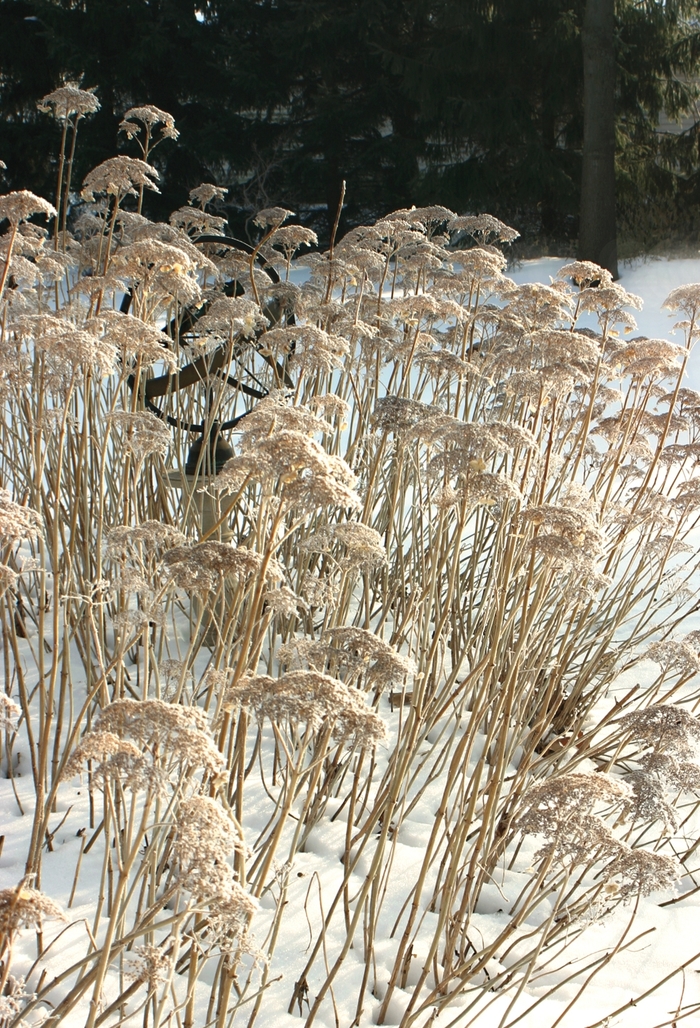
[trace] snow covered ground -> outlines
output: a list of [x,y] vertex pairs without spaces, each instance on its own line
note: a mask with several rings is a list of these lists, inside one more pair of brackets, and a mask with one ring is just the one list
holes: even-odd
[[[563,980],[615,947],[628,926],[632,908],[623,905],[599,922],[591,923],[547,973],[532,981],[510,1010],[512,995],[484,994],[483,1002],[462,1016],[459,1000],[435,1017],[424,1014],[417,1023],[438,1028],[495,1028],[501,1023],[529,1028],[595,1028],[654,1028],[683,1022],[700,1024],[700,893],[672,904],[673,893],[643,899],[622,951],[594,977],[581,1000],[569,1009],[589,971],[538,1004],[556,979]],[[288,909],[269,973],[271,983],[256,1022],[259,1028],[300,1028],[307,1015],[308,1007],[292,1015],[286,1012],[293,987],[305,962],[307,949],[341,877],[339,854],[343,852],[346,824],[342,814],[336,821],[325,820],[313,832],[305,851],[296,857],[288,886]],[[441,788],[435,782],[408,816],[395,843],[390,886],[381,917],[383,943],[377,949],[372,972],[376,999],[364,1009],[361,1027],[374,1023],[397,946],[389,933],[407,895],[400,883],[414,881],[412,872],[423,855]],[[644,310],[637,314],[638,334],[667,338],[674,318],[660,307],[671,288],[700,280],[700,260],[641,260],[621,267],[621,285],[644,299]],[[45,854],[41,889],[67,908],[88,815],[86,790],[74,782],[63,789],[51,829],[56,828],[52,851]],[[0,834],[5,838],[0,860],[0,889],[15,885],[22,875],[27,848],[33,790],[20,743],[14,750],[18,763],[17,797],[9,780],[0,780]],[[54,972],[85,953],[86,923],[92,928],[95,897],[100,887],[101,859],[84,857],[72,908],[67,911],[72,925],[62,933],[53,952]],[[504,871],[485,893],[473,924],[485,939],[497,932],[506,905],[514,902],[523,884],[522,873]],[[339,1025],[348,1028],[354,1022],[357,990],[363,971],[361,959],[351,954],[333,986]],[[517,282],[548,281],[566,261],[549,258],[525,262],[507,273]],[[252,836],[264,826],[268,805],[263,790],[251,788],[244,816],[244,828]],[[28,972],[36,955],[32,933],[26,933],[15,971]],[[270,897],[263,896],[254,931],[259,940],[264,939],[272,914]],[[390,1008],[386,1024],[398,1024],[410,994],[399,988]],[[687,385],[700,390],[700,348],[690,361]],[[621,694],[652,667],[643,664],[616,683]],[[325,977],[320,959],[307,985],[312,996]],[[313,1023],[320,1028],[337,1028],[326,1007]],[[64,926],[46,926],[45,947]],[[242,1007],[235,1024],[246,1024],[249,1008]],[[360,887],[363,866],[353,877],[351,891]],[[669,975],[669,981],[635,1005],[640,998]],[[205,1028],[205,1011],[199,1010],[196,1028]],[[336,940],[329,934],[328,951],[337,951]],[[387,758],[388,749],[379,755],[380,771]],[[700,826],[685,827],[690,840]],[[77,1017],[65,1021],[77,1027],[82,1022]],[[687,960],[686,972],[672,974]],[[410,986],[417,973],[410,970],[407,981]]]

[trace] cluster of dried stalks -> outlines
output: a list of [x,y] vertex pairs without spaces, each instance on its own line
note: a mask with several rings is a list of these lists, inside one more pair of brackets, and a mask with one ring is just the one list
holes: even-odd
[[[498,246],[514,232],[489,216],[459,217],[441,207],[399,211],[349,233],[327,253],[299,254],[316,241],[280,207],[258,213],[259,241],[248,254],[228,241],[214,207],[223,191],[203,184],[166,225],[141,215],[144,190],[158,188],[148,150],[176,132],[170,116],[150,106],[127,112],[122,128],[142,146],[141,158],[116,156],[86,176],[82,204],[68,219],[72,158],[79,121],[96,108],[94,95],[68,86],[43,101],[64,126],[55,207],[27,192],[0,196],[2,441],[0,447],[4,690],[0,700],[3,769],[12,778],[17,745],[28,751],[35,794],[25,879],[0,893],[2,1028],[81,1017],[88,1028],[141,1021],[146,1027],[254,1024],[277,977],[275,949],[285,929],[295,857],[324,822],[344,824],[342,864],[287,996],[291,1013],[339,1019],[333,987],[351,949],[361,957],[354,1024],[368,1023],[370,998],[379,996],[378,1024],[401,992],[405,1028],[459,1001],[461,1024],[496,1024],[512,1026],[529,981],[545,976],[590,921],[627,902],[631,921],[615,948],[569,973],[581,988],[626,945],[640,896],[694,880],[697,846],[684,831],[698,808],[700,640],[682,624],[697,607],[695,552],[687,541],[700,515],[700,394],[681,386],[687,359],[699,334],[700,286],[683,287],[667,298],[684,342],[633,337],[638,301],[593,264],[568,264],[551,285],[514,285]],[[60,798],[87,783],[90,812],[62,912],[40,889]],[[425,849],[394,925],[381,928],[402,826],[438,790]],[[524,887],[489,940],[469,929],[483,890],[508,869],[526,871]],[[195,474],[184,473],[194,424],[208,437],[236,418],[235,451],[218,476],[203,445]],[[56,950],[40,943],[49,917],[68,918],[61,932],[84,933],[84,956],[56,970]],[[72,923],[69,911],[89,864],[100,883],[90,922]],[[655,681],[622,694],[611,691],[618,675],[646,655],[660,667]],[[23,978],[12,974],[12,948],[27,929],[39,933],[39,958]],[[378,932],[395,940],[388,983],[376,975]],[[248,803],[266,815],[246,831]]]

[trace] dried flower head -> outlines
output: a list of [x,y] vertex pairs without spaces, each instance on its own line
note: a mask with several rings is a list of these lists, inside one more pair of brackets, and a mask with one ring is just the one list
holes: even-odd
[[386,549],[379,533],[369,526],[356,522],[345,522],[327,526],[314,533],[305,540],[303,547],[313,552],[333,552],[335,542],[342,545],[341,558],[343,566],[367,570],[387,563]]
[[30,879],[25,878],[18,885],[0,890],[0,938],[11,938],[21,927],[42,929],[44,919],[65,920],[65,916],[59,906],[46,895],[26,884]]
[[185,543],[185,537],[182,532],[172,526],[160,521],[150,520],[135,525],[115,526],[106,532],[107,554],[114,559],[124,562],[133,557],[135,548],[142,548],[145,554],[153,554],[163,548],[181,545]]
[[482,246],[493,241],[510,242],[518,238],[520,233],[506,225],[498,219],[488,214],[483,214],[475,216],[458,216],[451,219],[447,226],[449,232],[463,232],[471,236]]
[[159,193],[156,183],[159,178],[159,174],[156,169],[142,160],[122,155],[108,159],[89,172],[83,183],[82,196],[86,201],[94,202],[95,196],[104,193],[115,197],[118,203],[127,195],[138,195],[137,187],[142,187]]
[[42,198],[26,190],[20,190],[0,196],[0,221],[8,220],[12,226],[17,226],[35,214],[41,214],[48,218],[56,216],[56,210],[52,205]]
[[275,722],[304,722],[316,729],[325,723],[333,725],[333,734],[339,738],[351,738],[358,744],[375,745],[386,738],[386,726],[380,717],[366,705],[363,695],[336,678],[311,670],[289,671],[279,679],[263,676],[245,677],[227,692],[226,701],[227,706],[251,708],[260,719],[266,717]]
[[177,829],[173,847],[173,857],[176,869],[175,874],[178,881],[198,898],[225,900],[237,894],[232,869],[227,860],[235,853],[246,853],[246,848],[238,826],[213,798],[198,795],[179,804],[176,823]]
[[556,279],[569,279],[581,289],[597,286],[608,287],[614,279],[609,271],[590,261],[574,261],[561,268],[556,275]]
[[294,212],[285,209],[280,207],[270,207],[262,210],[258,212],[252,222],[264,229],[274,228],[278,228],[290,217],[294,216]]
[[22,539],[35,537],[41,529],[41,520],[39,514],[30,508],[15,503],[6,491],[0,489],[0,537],[3,545],[14,543]]
[[45,95],[37,104],[38,110],[44,113],[52,113],[57,120],[66,121],[75,114],[80,118],[90,113],[94,113],[100,109],[100,105],[94,93],[94,89],[85,90],[78,87],[77,83],[70,82]]
[[119,130],[124,132],[129,140],[138,136],[145,126],[150,134],[155,127],[160,127],[161,138],[169,138],[175,140],[179,137],[179,132],[175,127],[174,119],[172,115],[150,104],[129,109],[120,123]]
[[148,411],[127,412],[123,411],[110,415],[110,421],[122,431],[124,445],[134,456],[139,464],[149,455],[157,455],[164,457],[171,442],[171,435],[166,425],[155,415]]
[[16,731],[18,726],[18,720],[21,715],[21,710],[20,706],[10,699],[6,693],[0,691],[0,730],[12,732]]
[[[226,543],[210,541],[190,546],[177,546],[167,552],[164,557],[164,562],[174,583],[183,588],[195,591],[212,591],[224,578],[233,577],[239,580],[249,579],[258,573],[263,566],[263,556],[254,551]],[[265,577],[266,581],[282,579],[284,573],[282,567],[275,559],[269,559],[265,565]]]
[[208,183],[203,183],[189,192],[189,200],[191,204],[197,204],[203,209],[208,204],[214,200],[223,201],[228,191],[228,189]]
[[[681,759],[695,758],[700,750],[700,721],[681,706],[672,704],[662,704],[631,712],[620,719],[620,724],[623,729],[630,732],[632,740],[661,753],[666,753]],[[667,644],[656,644],[662,646]]]
[[168,951],[161,946],[151,944],[135,948],[125,970],[125,978],[130,981],[147,984],[150,991],[155,990],[158,985],[168,980],[173,968],[173,961]]

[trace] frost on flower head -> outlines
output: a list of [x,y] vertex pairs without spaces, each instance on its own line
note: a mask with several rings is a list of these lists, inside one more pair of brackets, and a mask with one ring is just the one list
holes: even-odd
[[0,539],[4,545],[17,542],[22,539],[34,537],[40,531],[41,521],[39,514],[32,509],[15,503],[4,490],[0,490]]
[[386,727],[382,719],[365,704],[364,697],[354,688],[350,687],[340,680],[314,670],[287,671],[279,680],[264,676],[251,676],[241,679],[238,684],[229,689],[226,695],[226,705],[233,708],[240,707],[252,709],[260,719],[266,717],[273,721],[305,722],[316,730],[324,724],[331,724],[335,738],[350,739],[358,744],[375,745],[386,738]]
[[54,217],[57,213],[52,204],[27,190],[19,190],[0,196],[0,221],[8,220],[12,226],[16,226],[25,221],[34,214],[41,214],[47,217]]
[[199,898],[207,897],[230,898],[235,893],[235,884],[231,867],[227,860],[235,853],[246,853],[246,848],[238,827],[231,818],[213,798],[202,796],[196,796],[181,803],[178,810],[177,831],[173,845],[173,855],[177,880]]
[[198,204],[203,210],[206,205],[214,200],[218,200],[223,201],[228,191],[226,188],[221,187],[208,183],[203,183],[189,192],[189,200],[191,204]]
[[159,193],[156,183],[160,175],[156,169],[142,160],[122,155],[108,159],[89,172],[83,181],[82,197],[88,201],[94,201],[96,195],[103,193],[114,196],[119,201],[127,195],[138,195],[137,187],[143,187]]
[[215,777],[223,770],[224,762],[210,735],[206,716],[200,709],[158,700],[142,700],[125,699],[116,701],[103,708],[92,730],[85,735],[66,766],[65,776],[77,775],[85,761],[99,759],[101,780],[118,779],[132,789],[146,788],[161,793],[171,780],[178,782],[186,771],[202,770]]
[[681,758],[697,757],[700,752],[700,721],[681,706],[672,704],[653,706],[627,714],[620,719],[620,724],[623,729],[630,732],[633,740],[653,749],[658,752],[665,752]]
[[[240,580],[251,578],[259,572],[263,564],[263,556],[254,551],[222,542],[208,541],[190,546],[185,545],[174,547],[165,554],[164,561],[173,582],[180,587],[191,590],[208,592],[216,588],[223,578],[234,577]],[[265,567],[265,581],[282,579],[284,570],[275,559],[269,559]]]
[[44,96],[37,104],[37,109],[44,113],[52,113],[57,120],[64,121],[74,115],[81,117],[99,110],[100,104],[92,89],[86,90],[79,88],[76,83],[69,82]]
[[21,928],[34,928],[41,930],[44,919],[66,920],[63,912],[59,906],[46,895],[27,884],[26,878],[15,886],[0,890],[0,939],[9,939]]
[[278,228],[290,217],[294,217],[294,212],[280,207],[272,207],[260,210],[252,221],[261,228]]
[[607,286],[612,284],[613,278],[609,271],[590,261],[574,261],[561,268],[555,278],[563,280],[568,278],[577,286],[582,289],[594,286]]
[[151,132],[156,126],[160,126],[161,137],[175,139],[179,138],[179,132],[175,127],[174,119],[172,115],[152,105],[148,104],[143,106],[130,108],[125,114],[119,126],[119,130],[124,132],[130,140],[139,135],[145,125]]

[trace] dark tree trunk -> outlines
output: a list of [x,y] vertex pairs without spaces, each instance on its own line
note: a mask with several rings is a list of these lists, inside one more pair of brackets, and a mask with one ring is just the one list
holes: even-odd
[[615,80],[614,31],[614,0],[587,0],[585,10],[582,35],[584,83],[584,129],[579,241],[579,258],[596,262],[618,277],[617,258],[615,186],[615,129],[614,106]]

